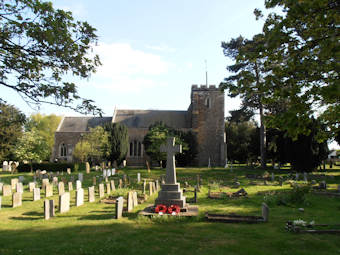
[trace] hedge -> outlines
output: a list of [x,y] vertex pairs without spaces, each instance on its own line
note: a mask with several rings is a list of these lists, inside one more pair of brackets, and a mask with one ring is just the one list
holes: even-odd
[[[67,170],[67,168],[71,168],[71,170],[73,173],[75,168],[75,164],[78,164],[79,168],[77,169],[81,170],[85,169],[85,163],[33,163],[32,166],[33,167],[33,171],[40,169],[40,170],[44,170],[54,172],[60,171],[59,172],[63,171],[66,172]],[[17,169],[19,173],[20,172],[29,172],[31,171],[31,167],[30,164],[26,164],[20,163]]]

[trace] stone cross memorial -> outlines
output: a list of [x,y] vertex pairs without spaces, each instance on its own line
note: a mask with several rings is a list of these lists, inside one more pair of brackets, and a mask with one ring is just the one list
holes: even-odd
[[177,205],[182,208],[186,206],[186,199],[183,195],[180,189],[180,184],[176,180],[175,156],[176,153],[181,153],[182,149],[181,145],[175,145],[175,137],[171,137],[167,139],[167,145],[162,144],[160,150],[167,153],[167,160],[166,171],[165,184],[161,184],[161,190],[158,194],[158,197],[155,202],[156,205],[163,204],[167,206],[173,205]]

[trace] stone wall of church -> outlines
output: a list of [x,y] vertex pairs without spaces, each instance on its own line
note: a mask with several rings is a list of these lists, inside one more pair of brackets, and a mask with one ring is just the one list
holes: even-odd
[[143,140],[145,135],[147,134],[148,130],[147,128],[128,128],[129,144],[127,157],[126,162],[127,162],[127,166],[139,166],[144,167],[146,163],[146,160],[149,160],[144,150]]
[[[56,158],[59,162],[61,161],[73,162],[73,158],[72,154],[75,146],[80,140],[82,136],[82,132],[55,132],[55,142],[54,147],[52,153],[52,160],[53,162]],[[65,150],[62,150],[63,145],[65,145],[66,151],[66,156],[65,154]]]
[[225,130],[224,125],[224,93],[214,86],[210,86],[208,87],[203,85],[199,87],[197,85],[193,85],[191,95],[191,104],[192,126],[193,131],[197,134],[198,150],[198,155],[197,160],[199,166],[207,166],[210,158],[211,166],[219,166],[223,165],[225,160],[224,151],[225,148],[224,135]]

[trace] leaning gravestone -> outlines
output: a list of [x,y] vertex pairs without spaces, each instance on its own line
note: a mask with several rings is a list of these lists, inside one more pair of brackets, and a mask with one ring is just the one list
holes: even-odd
[[91,202],[95,202],[95,191],[94,186],[90,186],[92,187],[88,187],[88,201]]
[[176,180],[175,154],[179,152],[181,153],[182,149],[181,145],[175,145],[175,139],[176,138],[172,137],[167,139],[167,144],[161,146],[160,151],[167,153],[167,162],[166,171],[165,184],[162,185],[162,190],[158,192],[158,197],[155,201],[155,205],[163,204],[167,206],[173,205],[177,205],[182,208],[186,206],[186,200],[182,193],[180,189],[180,184]]
[[122,217],[123,207],[123,197],[118,197],[116,200],[116,219],[120,219]]
[[11,185],[3,185],[3,190],[2,188],[3,196],[11,196],[12,194],[12,190]]
[[81,188],[80,188],[76,190],[76,205],[77,207],[83,205],[84,203],[84,190]]
[[15,192],[14,194],[13,192],[12,199],[12,207],[14,208],[22,205],[22,193]]
[[68,192],[67,192],[63,193],[63,194],[59,196],[59,211],[60,213],[64,213],[68,211],[69,211],[70,207],[70,193]]
[[41,196],[40,198],[40,188],[34,188],[33,191],[33,201],[35,201],[40,200]]
[[104,188],[104,184],[102,183],[100,184],[99,185],[99,198],[101,198],[105,196]]

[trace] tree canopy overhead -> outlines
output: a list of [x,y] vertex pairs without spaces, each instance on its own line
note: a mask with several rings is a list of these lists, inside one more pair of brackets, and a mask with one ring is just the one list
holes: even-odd
[[65,75],[71,75],[87,79],[96,69],[100,65],[100,61],[97,55],[90,54],[93,47],[97,41],[96,30],[86,22],[75,21],[71,12],[53,8],[52,3],[38,0],[0,0],[0,84],[17,92],[27,103],[39,105],[45,103],[66,107],[82,113],[101,114],[101,110],[93,104],[92,100],[80,97],[75,84],[67,81]]

